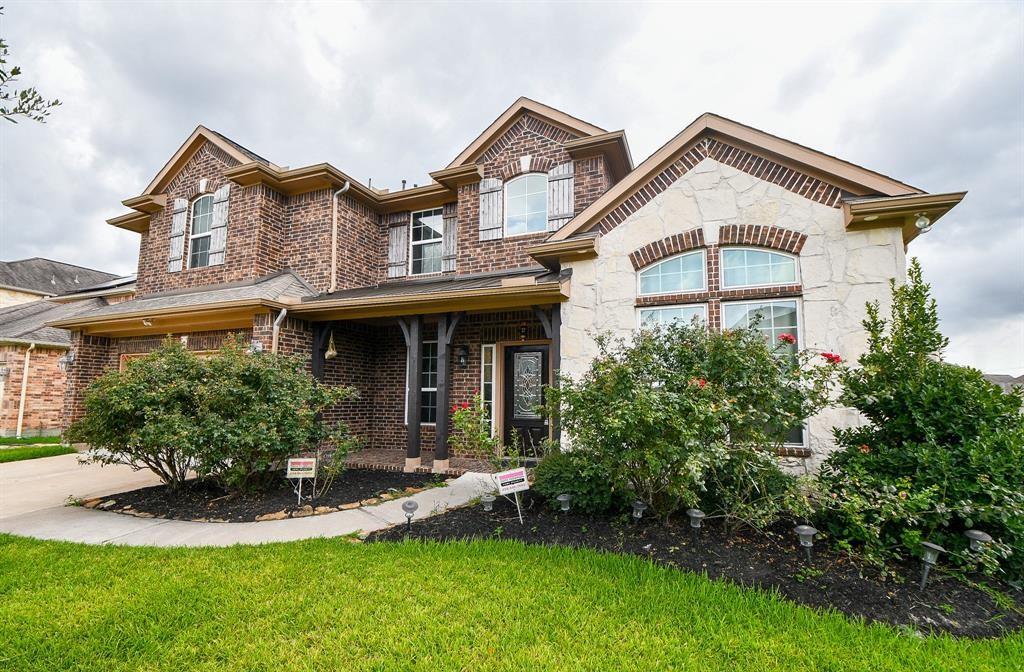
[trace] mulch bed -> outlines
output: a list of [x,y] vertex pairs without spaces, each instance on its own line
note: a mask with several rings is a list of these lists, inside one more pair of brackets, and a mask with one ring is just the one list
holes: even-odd
[[[870,578],[870,569],[860,568],[847,557],[828,550],[822,541],[815,546],[812,564],[808,565],[790,524],[780,524],[764,533],[746,529],[729,536],[719,520],[707,520],[695,545],[685,516],[668,526],[646,519],[635,525],[624,516],[615,518],[552,511],[538,495],[521,493],[525,525],[519,523],[514,503],[499,496],[491,513],[484,512],[480,504],[413,521],[411,537],[441,541],[489,538],[513,539],[534,544],[584,547],[645,557],[656,563],[756,587],[778,590],[786,599],[817,608],[833,608],[843,613],[924,632],[944,632],[963,637],[993,637],[1024,628],[1024,601],[1020,591],[1004,585],[994,586],[1015,602],[1015,608],[1002,608],[986,593],[934,570],[925,591],[919,591],[920,566],[899,567],[899,574],[907,578],[903,583],[883,582]],[[397,541],[407,538],[404,525],[372,533],[367,541]]]
[[[299,507],[293,484],[281,474],[268,489],[258,493],[230,496],[213,482],[191,480],[177,493],[172,493],[164,484],[96,498],[84,504],[89,507],[145,517],[212,522],[241,522],[299,517],[357,507],[361,501],[372,505],[374,499],[400,497],[444,482],[438,475],[364,469],[346,469],[334,481],[330,489],[315,502],[304,501]],[[309,494],[312,482],[307,480],[303,485],[303,496]]]

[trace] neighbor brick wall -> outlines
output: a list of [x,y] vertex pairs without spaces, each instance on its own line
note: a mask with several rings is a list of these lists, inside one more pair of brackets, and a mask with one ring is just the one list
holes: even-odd
[[[22,426],[23,434],[29,436],[59,434],[62,424],[63,404],[66,381],[65,373],[59,369],[58,360],[66,354],[65,349],[48,348],[37,346],[30,355],[25,407]],[[0,436],[14,436],[16,432],[25,359],[29,346],[14,345],[0,345],[0,365],[7,366],[10,370],[0,402]]]

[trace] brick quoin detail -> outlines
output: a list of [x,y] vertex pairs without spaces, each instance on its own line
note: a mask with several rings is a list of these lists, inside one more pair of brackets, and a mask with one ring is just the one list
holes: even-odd
[[528,114],[524,114],[477,159],[477,163],[483,163],[490,162],[510,147],[518,136],[528,133],[542,137],[559,145],[580,137],[556,127]]
[[791,192],[830,207],[839,208],[842,191],[837,187],[768,159],[711,138],[704,138],[695,142],[674,162],[660,173],[641,186],[627,199],[601,219],[596,227],[603,233],[609,232],[635,212],[665,190],[704,159],[709,158],[747,173],[754,177],[777,185]]
[[540,172],[547,173],[553,166],[553,160],[548,158],[535,157],[531,157],[526,170],[522,168],[522,161],[516,160],[508,163],[501,169],[501,173],[503,181],[507,181],[523,174]]
[[769,248],[793,254],[798,256],[807,239],[806,235],[795,231],[773,226],[741,225],[727,225],[720,228],[720,242],[721,246],[732,245],[746,245]]
[[703,229],[695,228],[665,238],[642,247],[630,254],[630,259],[634,269],[638,270],[659,260],[670,257],[685,251],[705,247]]

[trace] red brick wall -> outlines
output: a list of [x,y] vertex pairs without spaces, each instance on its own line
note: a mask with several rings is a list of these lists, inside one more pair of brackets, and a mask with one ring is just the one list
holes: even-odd
[[85,391],[92,382],[106,371],[118,367],[118,355],[114,340],[103,337],[84,335],[80,332],[72,332],[72,349],[75,354],[75,360],[67,375],[64,408],[64,427],[81,417],[83,413],[82,403]]
[[[57,434],[61,430],[65,387],[65,375],[58,366],[58,360],[65,355],[65,350],[37,346],[30,354],[28,380],[22,428],[23,435],[30,436]],[[16,432],[25,358],[29,346],[13,345],[0,345],[0,359],[10,370],[0,402],[0,436],[14,436]]]

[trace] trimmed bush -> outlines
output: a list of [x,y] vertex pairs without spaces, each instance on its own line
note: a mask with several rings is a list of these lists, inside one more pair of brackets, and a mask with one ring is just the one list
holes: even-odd
[[572,508],[585,513],[606,513],[624,510],[628,501],[627,493],[615,490],[614,486],[608,476],[595,461],[587,459],[587,455],[570,452],[552,452],[545,456],[538,464],[534,471],[533,489],[548,499],[553,509],[558,507],[557,496],[564,493],[572,495]]
[[[860,411],[869,420],[866,426],[835,431],[840,449],[823,466],[821,480],[828,497],[825,524],[840,544],[858,550],[883,567],[889,559],[918,556],[922,539],[938,543],[951,552],[944,561],[968,570],[980,566],[991,572],[1003,571],[1020,579],[1024,565],[1024,420],[1021,391],[1006,395],[978,371],[940,361],[947,341],[939,332],[937,307],[922,279],[920,264],[913,260],[904,286],[893,286],[893,301],[889,319],[880,318],[878,304],[870,305],[864,325],[869,335],[869,348],[856,367],[843,372],[841,402]],[[962,532],[974,527],[992,535],[996,541],[980,554],[971,552]]]

